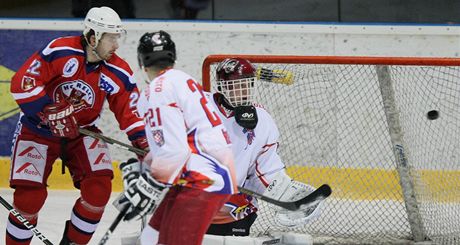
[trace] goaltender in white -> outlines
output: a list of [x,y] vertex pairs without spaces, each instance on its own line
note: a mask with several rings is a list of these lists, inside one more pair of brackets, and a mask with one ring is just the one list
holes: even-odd
[[[254,105],[253,99],[255,92],[255,87],[258,83],[255,69],[249,61],[239,58],[230,58],[221,62],[217,69],[217,92],[213,94],[207,93],[209,101],[213,101],[218,110],[218,114],[225,126],[232,142],[232,149],[234,153],[237,179],[238,185],[276,199],[284,201],[294,201],[306,196],[314,190],[312,186],[292,180],[285,172],[285,166],[277,152],[279,132],[273,119],[265,109]],[[222,236],[249,236],[250,228],[257,216],[258,206],[256,198],[241,193],[231,195],[230,200],[223,206],[215,217],[206,234]],[[278,224],[289,227],[304,225],[319,217],[322,203],[321,201],[318,205],[293,212],[282,209],[277,210],[275,218]],[[142,244],[156,244],[158,233],[148,225],[142,232]]]

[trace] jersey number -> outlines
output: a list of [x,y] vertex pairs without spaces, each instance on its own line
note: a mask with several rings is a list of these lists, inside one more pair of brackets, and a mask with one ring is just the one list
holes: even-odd
[[162,125],[160,113],[160,109],[158,108],[157,108],[154,110],[151,108],[150,107],[146,114],[145,118],[150,127],[154,128],[155,127],[160,126]]
[[38,70],[41,66],[41,62],[36,59],[35,58],[27,70],[27,73],[38,76],[39,74],[40,76],[40,72]]
[[201,96],[200,101],[201,104],[203,109],[204,110],[207,117],[213,127],[217,126],[221,124],[221,120],[215,112],[211,112],[211,111],[207,105],[208,101],[205,96],[200,85],[195,82],[194,80],[190,79],[186,81],[189,87],[192,92],[199,92]]
[[130,99],[129,106],[131,109],[136,108],[138,99],[139,99],[139,94],[136,92],[132,92],[129,97]]

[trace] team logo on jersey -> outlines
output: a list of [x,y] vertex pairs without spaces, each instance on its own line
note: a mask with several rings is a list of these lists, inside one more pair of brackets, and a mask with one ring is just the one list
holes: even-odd
[[245,204],[241,206],[239,206],[229,202],[228,202],[224,204],[224,206],[229,208],[230,209],[229,212],[230,216],[235,220],[240,220],[247,216],[251,213],[254,212],[254,209],[250,206],[247,204]]
[[71,77],[77,72],[79,65],[78,60],[75,58],[70,58],[66,63],[63,68],[63,72],[62,70],[63,75],[61,76],[66,77]]
[[120,89],[120,88],[110,77],[103,74],[102,72],[99,81],[99,85],[100,89],[110,94],[116,94]]
[[163,132],[163,130],[159,129],[157,130],[153,130],[152,133],[155,144],[159,146],[159,147],[163,146],[165,142]]
[[27,91],[31,90],[32,89],[36,86],[35,82],[35,78],[33,77],[25,76],[24,75],[22,79],[21,86],[22,90]]
[[251,129],[243,128],[243,133],[246,134],[247,141],[247,145],[245,149],[247,148],[247,146],[252,144],[255,137],[255,133],[253,129]]
[[[74,106],[75,111],[79,111],[85,108],[93,107],[95,100],[95,94],[92,88],[85,82],[81,80],[76,80],[74,81],[69,81],[63,83],[55,89],[54,96],[54,101],[60,101],[61,99],[65,99]],[[64,98],[60,97],[64,96]]]

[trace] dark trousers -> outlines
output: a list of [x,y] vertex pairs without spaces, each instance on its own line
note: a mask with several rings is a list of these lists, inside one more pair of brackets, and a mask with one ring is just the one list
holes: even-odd
[[223,224],[211,224],[206,233],[207,234],[213,235],[228,236],[249,236],[250,228],[256,219],[257,218],[257,214],[255,213],[251,213],[251,214],[245,217],[244,219],[229,223]]

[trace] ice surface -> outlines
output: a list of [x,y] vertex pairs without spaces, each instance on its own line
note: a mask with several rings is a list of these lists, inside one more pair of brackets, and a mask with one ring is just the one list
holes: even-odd
[[[73,205],[79,194],[78,190],[72,191],[74,190],[48,190],[48,197],[40,213],[37,229],[41,232],[54,244],[59,244],[64,228],[65,221],[69,219]],[[113,200],[119,193],[113,193],[100,223],[92,239],[89,244],[97,244],[101,238],[108,229],[118,213],[118,210],[111,204]],[[111,236],[109,241],[105,244],[116,245],[121,245],[121,237],[129,236],[141,230],[141,222],[139,221],[124,222],[122,221]],[[4,244],[4,240],[8,210],[4,207],[0,205],[0,227],[1,237],[0,244]],[[11,204],[12,203],[13,189],[0,189],[0,195]],[[31,245],[40,245],[45,244],[37,238],[33,238]]]

